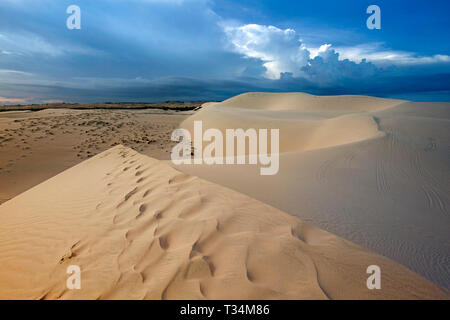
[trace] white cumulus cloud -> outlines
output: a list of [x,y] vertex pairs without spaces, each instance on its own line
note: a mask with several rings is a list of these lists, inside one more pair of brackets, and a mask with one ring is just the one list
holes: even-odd
[[391,50],[384,47],[382,43],[373,43],[344,47],[334,47],[327,43],[315,48],[306,46],[301,40],[296,31],[292,29],[281,29],[277,27],[254,24],[236,26],[222,26],[232,50],[241,54],[245,57],[259,59],[266,71],[264,77],[271,79],[280,79],[283,73],[290,73],[294,77],[303,77],[316,80],[335,79],[346,77],[354,78],[361,76],[373,75],[376,71],[376,66],[396,65],[398,66],[419,65],[450,62],[450,56],[439,54],[428,56],[420,56],[411,52]]
[[282,73],[288,72],[293,74],[293,76],[300,76],[302,73],[301,68],[307,64],[309,57],[309,51],[304,47],[295,31],[291,29],[287,29],[283,30],[273,26],[266,26],[254,24],[242,25],[244,26],[232,27],[228,26],[224,28],[226,34],[235,51],[242,54],[247,57],[261,59],[266,70],[266,77],[272,79],[279,79]]

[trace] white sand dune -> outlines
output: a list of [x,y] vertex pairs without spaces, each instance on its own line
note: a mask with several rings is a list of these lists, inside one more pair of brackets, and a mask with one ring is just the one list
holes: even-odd
[[316,96],[305,93],[298,92],[284,93],[248,92],[228,99],[219,104],[222,106],[263,110],[272,110],[323,111],[344,111],[361,112],[378,111],[390,108],[406,101],[402,100],[379,98],[364,96],[347,95],[333,96]]
[[311,150],[345,144],[385,136],[384,132],[380,131],[374,117],[366,113],[390,108],[406,102],[402,100],[387,99],[359,96],[315,96],[303,93],[247,93],[236,96],[220,103],[206,103],[204,108],[183,122],[180,126],[193,132],[193,124],[195,120],[202,120],[204,129],[217,128],[225,132],[225,128],[280,128],[280,153]]
[[227,128],[242,128],[269,129],[280,128],[280,153],[302,151],[324,148],[384,136],[384,133],[378,130],[378,125],[373,117],[363,114],[340,114],[334,117],[322,114],[300,111],[285,110],[281,111],[246,109],[225,107],[220,104],[213,104],[195,114],[182,122],[181,127],[193,132],[194,121],[199,120],[203,121],[203,131],[213,127],[219,129],[224,133]]
[[400,100],[353,96],[337,96],[317,97],[300,93],[248,93],[232,98],[221,103],[208,104],[199,112],[183,122],[182,127],[190,129],[194,120],[203,120],[203,128],[280,128],[280,170],[275,176],[261,176],[258,166],[242,165],[186,165],[176,167],[181,170],[241,192],[316,225],[339,236],[375,251],[405,265],[425,277],[446,288],[450,288],[450,256],[448,246],[450,242],[450,148],[450,103],[416,103]]
[[[177,299],[181,298],[198,299],[344,299],[448,298],[448,293],[404,267],[385,258],[301,221],[268,205],[226,188],[179,172],[160,161],[145,156],[122,146],[117,146],[77,165],[0,205],[0,299],[53,299]],[[366,267],[374,264],[380,266],[382,271],[382,290],[368,290],[366,286]],[[80,265],[82,272],[80,290],[67,290],[66,285],[66,268],[70,265]]]

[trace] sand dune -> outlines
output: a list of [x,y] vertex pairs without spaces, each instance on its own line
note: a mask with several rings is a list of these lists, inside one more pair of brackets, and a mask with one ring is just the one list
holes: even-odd
[[28,111],[0,112],[0,204],[9,199],[98,153],[106,150],[115,145],[121,144],[158,159],[169,159],[171,149],[174,144],[170,139],[172,131],[188,116],[189,112],[179,112],[167,110],[78,110],[62,109],[47,109],[34,112]]
[[199,120],[203,121],[204,130],[211,128],[216,128],[224,131],[228,128],[252,128],[259,129],[280,128],[280,153],[303,151],[331,147],[385,136],[384,132],[379,130],[376,120],[372,115],[368,114],[369,111],[379,111],[395,107],[406,102],[401,100],[377,98],[362,96],[315,96],[304,93],[256,93],[242,94],[219,103],[206,103],[201,110],[182,122],[181,127],[193,132],[194,121]]
[[230,128],[280,128],[280,170],[275,176],[261,176],[258,166],[242,165],[190,165],[177,166],[178,169],[241,192],[316,225],[339,236],[375,251],[405,265],[425,277],[446,288],[450,288],[450,257],[448,247],[450,240],[450,190],[449,145],[450,103],[418,103],[396,100],[353,96],[317,97],[300,93],[273,94],[265,93],[249,93],[232,98],[221,103],[208,104],[199,112],[184,121],[181,126],[190,129],[194,120],[203,120],[203,127]]
[[247,108],[261,110],[274,110],[323,111],[369,112],[378,111],[390,108],[405,102],[404,100],[378,98],[366,96],[347,95],[333,96],[316,96],[305,93],[298,92],[284,93],[248,92],[231,98],[220,103],[221,106],[228,107]]
[[[116,298],[157,299],[271,299],[412,298],[448,298],[448,293],[402,266],[322,230],[258,201],[221,186],[179,172],[160,161],[148,157],[122,146],[116,146],[40,184],[0,206],[0,298],[53,299],[112,299]],[[373,264],[380,265],[382,272],[382,290],[367,290],[366,285],[366,267]],[[80,265],[82,272],[82,290],[66,290],[66,268],[70,265]]]
[[290,110],[274,111],[247,109],[234,107],[230,109],[219,104],[212,104],[183,121],[181,127],[193,132],[194,121],[201,120],[203,124],[203,129],[216,128],[225,133],[226,128],[246,128],[265,129],[280,128],[280,153],[312,150],[355,142],[383,136],[384,132],[378,130],[378,125],[373,117],[363,114],[339,114],[334,117],[327,115]]

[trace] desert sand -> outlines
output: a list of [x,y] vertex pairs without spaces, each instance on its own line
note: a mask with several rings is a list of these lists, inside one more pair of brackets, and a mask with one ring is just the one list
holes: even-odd
[[[404,267],[388,259],[326,232],[259,201],[216,184],[179,172],[163,162],[143,155],[129,148],[119,145],[90,158],[0,205],[0,299],[7,299],[183,299],[412,299],[449,298],[447,292]],[[366,286],[366,267],[373,264],[380,266],[382,271],[382,290],[368,290]],[[67,290],[66,285],[66,270],[69,265],[80,265],[82,272],[82,285],[80,290]]]
[[246,93],[219,103],[205,104],[201,110],[184,121],[181,127],[192,130],[194,120],[203,120],[203,128],[280,128],[280,171],[274,176],[261,176],[257,165],[190,165],[176,166],[177,169],[227,187],[252,197],[348,240],[394,260],[445,288],[450,288],[450,169],[449,155],[450,127],[450,103],[416,103],[408,101],[359,96],[314,96],[302,93]]
[[[450,192],[449,143],[450,103],[415,103],[407,101],[358,96],[314,96],[302,93],[246,93],[219,103],[205,103],[200,111],[146,110],[76,110],[61,108],[36,111],[13,111],[0,113],[0,299],[449,299]],[[177,126],[191,130],[194,120],[202,120],[204,128],[280,128],[280,171],[274,176],[261,176],[258,165],[174,165],[170,160],[170,150],[177,143],[169,140],[172,132]],[[80,265],[82,273],[82,290],[70,290],[66,288],[67,268],[71,265]],[[381,266],[381,290],[369,290],[366,285],[368,265]]]
[[[171,110],[141,110],[125,109],[121,110],[111,109],[97,110],[54,109],[52,104],[52,108],[38,111],[18,111],[0,112],[0,204],[38,184],[98,153],[120,144],[130,147],[142,153],[158,159],[169,159],[171,149],[174,144],[170,139],[172,131],[179,126],[180,122],[193,112],[186,111],[178,112]],[[79,109],[85,105],[77,105]]]

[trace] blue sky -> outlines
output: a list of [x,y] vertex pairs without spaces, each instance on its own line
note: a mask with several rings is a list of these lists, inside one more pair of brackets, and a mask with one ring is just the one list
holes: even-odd
[[[172,100],[220,100],[247,91],[301,91],[316,94],[360,94],[430,101],[450,101],[450,1],[381,1],[349,0],[345,1],[187,0],[1,0],[0,5],[0,104],[57,102],[136,101],[140,102]],[[67,7],[73,4],[81,8],[81,30],[70,30],[66,28]],[[374,3],[381,8],[381,30],[368,30],[366,8]]]

